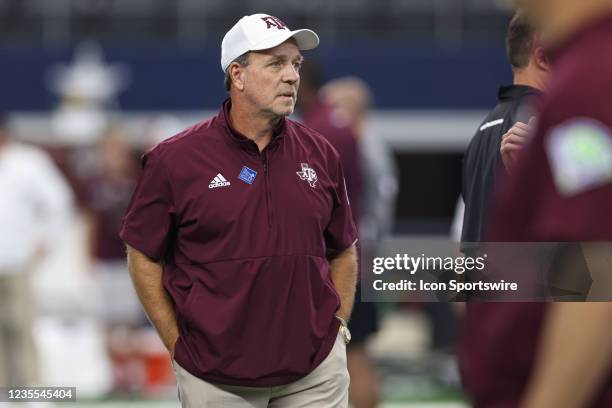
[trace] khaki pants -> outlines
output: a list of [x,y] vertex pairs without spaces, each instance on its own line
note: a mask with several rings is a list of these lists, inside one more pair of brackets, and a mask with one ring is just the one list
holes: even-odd
[[314,408],[348,408],[348,398],[349,376],[347,369],[346,347],[340,335],[338,335],[332,350],[323,362],[311,373],[299,380],[284,386],[262,388],[242,387],[208,383],[194,376],[185,370],[175,362],[173,362],[182,408]]
[[21,270],[7,274],[0,273],[0,386],[21,386],[36,385],[38,369],[37,364],[38,360],[32,332],[34,319],[34,300],[31,295],[29,275]]

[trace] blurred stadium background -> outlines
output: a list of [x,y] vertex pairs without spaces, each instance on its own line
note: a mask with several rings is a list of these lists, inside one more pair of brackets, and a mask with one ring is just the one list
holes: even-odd
[[[119,303],[117,314],[131,307],[119,298],[98,299],[113,292],[115,283],[97,280],[95,252],[90,250],[91,221],[101,197],[89,194],[97,175],[108,168],[130,169],[122,160],[132,160],[132,167],[143,150],[184,127],[215,113],[225,96],[219,60],[221,38],[239,17],[261,11],[278,16],[291,27],[310,27],[321,36],[321,47],[305,56],[320,63],[326,80],[349,75],[363,79],[370,86],[374,103],[368,118],[368,133],[379,143],[389,145],[397,170],[398,189],[392,231],[377,250],[394,254],[409,240],[428,238],[448,241],[460,189],[462,152],[485,114],[496,102],[497,87],[512,80],[504,49],[504,34],[511,14],[506,1],[482,0],[67,0],[0,0],[0,111],[7,112],[10,137],[42,147],[50,154],[73,188],[75,204],[69,220],[33,273],[36,345],[39,352],[40,384],[78,386],[80,406],[113,407],[178,407],[166,354],[153,331],[144,321],[108,333],[95,303]],[[377,304],[382,314],[381,330],[367,343],[379,374],[385,407],[464,407],[453,351],[457,333],[455,316],[449,305]],[[100,140],[127,140],[127,150],[121,142],[101,144]],[[101,295],[99,285],[108,285]]]

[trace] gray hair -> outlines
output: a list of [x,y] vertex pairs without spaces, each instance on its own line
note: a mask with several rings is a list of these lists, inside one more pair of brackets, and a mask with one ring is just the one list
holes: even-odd
[[232,61],[228,66],[228,67],[225,72],[224,84],[226,91],[230,92],[232,81],[230,77],[230,71],[229,69],[232,63],[236,63],[240,65],[241,66],[247,66],[249,63],[249,56],[250,52],[246,52]]

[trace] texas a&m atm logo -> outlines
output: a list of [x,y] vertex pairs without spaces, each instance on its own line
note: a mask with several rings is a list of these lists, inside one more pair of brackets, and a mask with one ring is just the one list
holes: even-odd
[[270,16],[260,18],[267,24],[267,29],[274,28],[281,30],[287,29],[287,27],[285,23],[276,17]]
[[316,172],[312,168],[311,169],[307,163],[301,163],[301,165],[302,171],[296,172],[296,173],[301,180],[303,180],[308,181],[309,185],[314,188],[317,181],[318,180]]

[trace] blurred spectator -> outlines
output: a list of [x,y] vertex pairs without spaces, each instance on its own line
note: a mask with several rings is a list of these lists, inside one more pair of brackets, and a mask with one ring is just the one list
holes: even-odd
[[[85,188],[85,203],[92,218],[92,223],[90,231],[91,258],[97,262],[106,263],[125,262],[125,248],[117,233],[120,227],[123,215],[135,186],[138,170],[138,164],[127,141],[119,131],[113,130],[101,140],[98,146],[98,164],[99,169],[96,175],[89,180]],[[120,321],[124,316],[116,316]]]
[[[345,117],[358,140],[360,159],[363,171],[363,193],[361,197],[361,215],[358,221],[362,252],[361,266],[370,265],[380,248],[381,241],[392,232],[398,184],[398,173],[391,149],[384,140],[373,134],[367,124],[368,113],[372,104],[372,93],[366,82],[356,77],[344,77],[327,82],[320,91],[320,97],[340,115]],[[351,397],[356,407],[375,407],[379,399],[378,381],[363,342],[349,348],[350,356],[348,362],[350,371],[353,375],[351,389]],[[377,311],[374,304],[359,303],[357,315],[359,319],[364,315],[371,315],[370,330],[374,331],[378,329],[378,320]],[[360,300],[360,292],[356,296]]]
[[122,219],[136,184],[138,168],[137,162],[127,141],[119,131],[115,129],[102,138],[98,146],[99,169],[97,174],[89,180],[84,187],[85,202],[89,223],[88,244],[94,277],[98,291],[98,313],[106,327],[108,351],[113,367],[115,392],[129,391],[142,383],[142,377],[136,374],[138,363],[130,351],[134,342],[129,339],[135,334],[134,330],[143,324],[145,318],[130,280],[125,257],[125,247],[119,236]]
[[[612,54],[608,52],[612,34],[612,3],[608,0],[523,0],[524,9],[531,21],[535,21],[549,47],[553,69],[548,86],[539,107],[538,120],[533,136],[521,151],[508,177],[503,179],[495,197],[488,240],[499,242],[583,242],[580,258],[588,262],[591,276],[602,274],[610,276],[610,242],[612,238],[612,112],[609,107],[612,100]],[[469,303],[467,311],[471,324],[466,332],[472,353],[466,372],[476,407],[573,408],[612,406],[612,306],[605,302],[579,303],[561,302],[543,303],[493,303],[473,314]],[[554,274],[577,273],[574,262],[559,262]],[[587,242],[607,242],[602,247]],[[590,292],[598,290],[595,283]]]
[[[465,153],[463,161],[463,179],[462,194],[465,204],[462,233],[461,238],[463,253],[475,247],[484,233],[489,216],[490,198],[497,178],[508,169],[509,158],[518,153],[527,137],[528,122],[533,115],[537,101],[545,87],[550,71],[549,63],[541,43],[539,34],[523,13],[517,12],[509,24],[506,40],[507,55],[513,72],[513,84],[500,87],[498,94],[499,102],[479,126]],[[500,146],[505,149],[500,152]]]
[[344,77],[327,82],[320,91],[321,98],[341,116],[345,118],[358,140],[359,150],[363,173],[363,193],[361,197],[361,213],[359,221],[360,238],[364,254],[363,259],[369,259],[366,255],[374,253],[378,243],[392,233],[395,209],[395,201],[398,189],[398,173],[391,149],[386,142],[373,133],[367,125],[368,112],[372,103],[372,93],[367,83],[356,77]]
[[[319,96],[319,90],[322,85],[322,74],[319,68],[314,62],[305,61],[300,72],[301,82],[298,103],[305,124],[321,133],[334,147],[339,153],[344,171],[346,184],[355,224],[359,225],[361,215],[363,198],[363,185],[361,156],[358,143],[357,118],[353,116],[356,122],[352,123],[349,116],[345,110],[337,106],[333,106]],[[360,288],[358,284],[355,302],[349,327],[353,338],[347,349],[348,368],[351,379],[349,391],[349,398],[354,408],[368,408],[376,406],[379,398],[378,383],[374,370],[366,353],[365,342],[368,336],[376,331],[378,327],[376,311],[373,303],[361,303]],[[358,265],[363,265],[361,258]],[[363,248],[360,242],[358,247]]]
[[[507,175],[500,150],[503,138],[513,131],[515,124],[521,121],[526,124],[534,113],[536,103],[541,96],[550,73],[549,64],[540,41],[540,35],[535,27],[522,12],[517,12],[509,24],[506,37],[506,47],[507,57],[513,72],[513,85],[500,87],[498,94],[499,102],[481,123],[469,145],[464,156],[462,194],[466,204],[458,206],[456,218],[463,217],[459,231],[461,239],[461,250],[467,255],[476,256],[479,244],[484,236],[490,216],[490,204],[495,186],[500,182],[500,177]],[[493,384],[496,378],[482,368],[482,363],[491,359],[486,357],[485,334],[492,333],[499,329],[501,320],[511,321],[513,316],[520,316],[522,305],[471,302],[467,304],[464,316],[459,354],[464,387],[469,395],[477,406],[481,405],[483,400],[497,393]],[[500,339],[496,341],[496,347],[508,348],[514,341],[513,337],[499,333]],[[522,148],[522,143],[516,142],[517,149]],[[500,353],[500,359],[509,358]]]
[[2,194],[0,201],[0,302],[0,385],[17,386],[35,385],[38,380],[38,359],[32,331],[34,322],[36,302],[31,293],[31,274],[33,267],[51,251],[58,237],[66,233],[72,209],[72,192],[59,171],[45,152],[35,146],[28,146],[11,139],[7,133],[4,120],[0,120],[0,190]]
[[300,73],[300,84],[298,104],[302,117],[302,122],[322,134],[339,153],[346,178],[346,185],[351,205],[352,213],[357,225],[361,215],[361,208],[363,184],[359,148],[356,135],[349,122],[348,118],[338,110],[333,108],[319,97],[318,92],[323,83],[323,78],[321,70],[315,62],[306,60],[303,64]]

